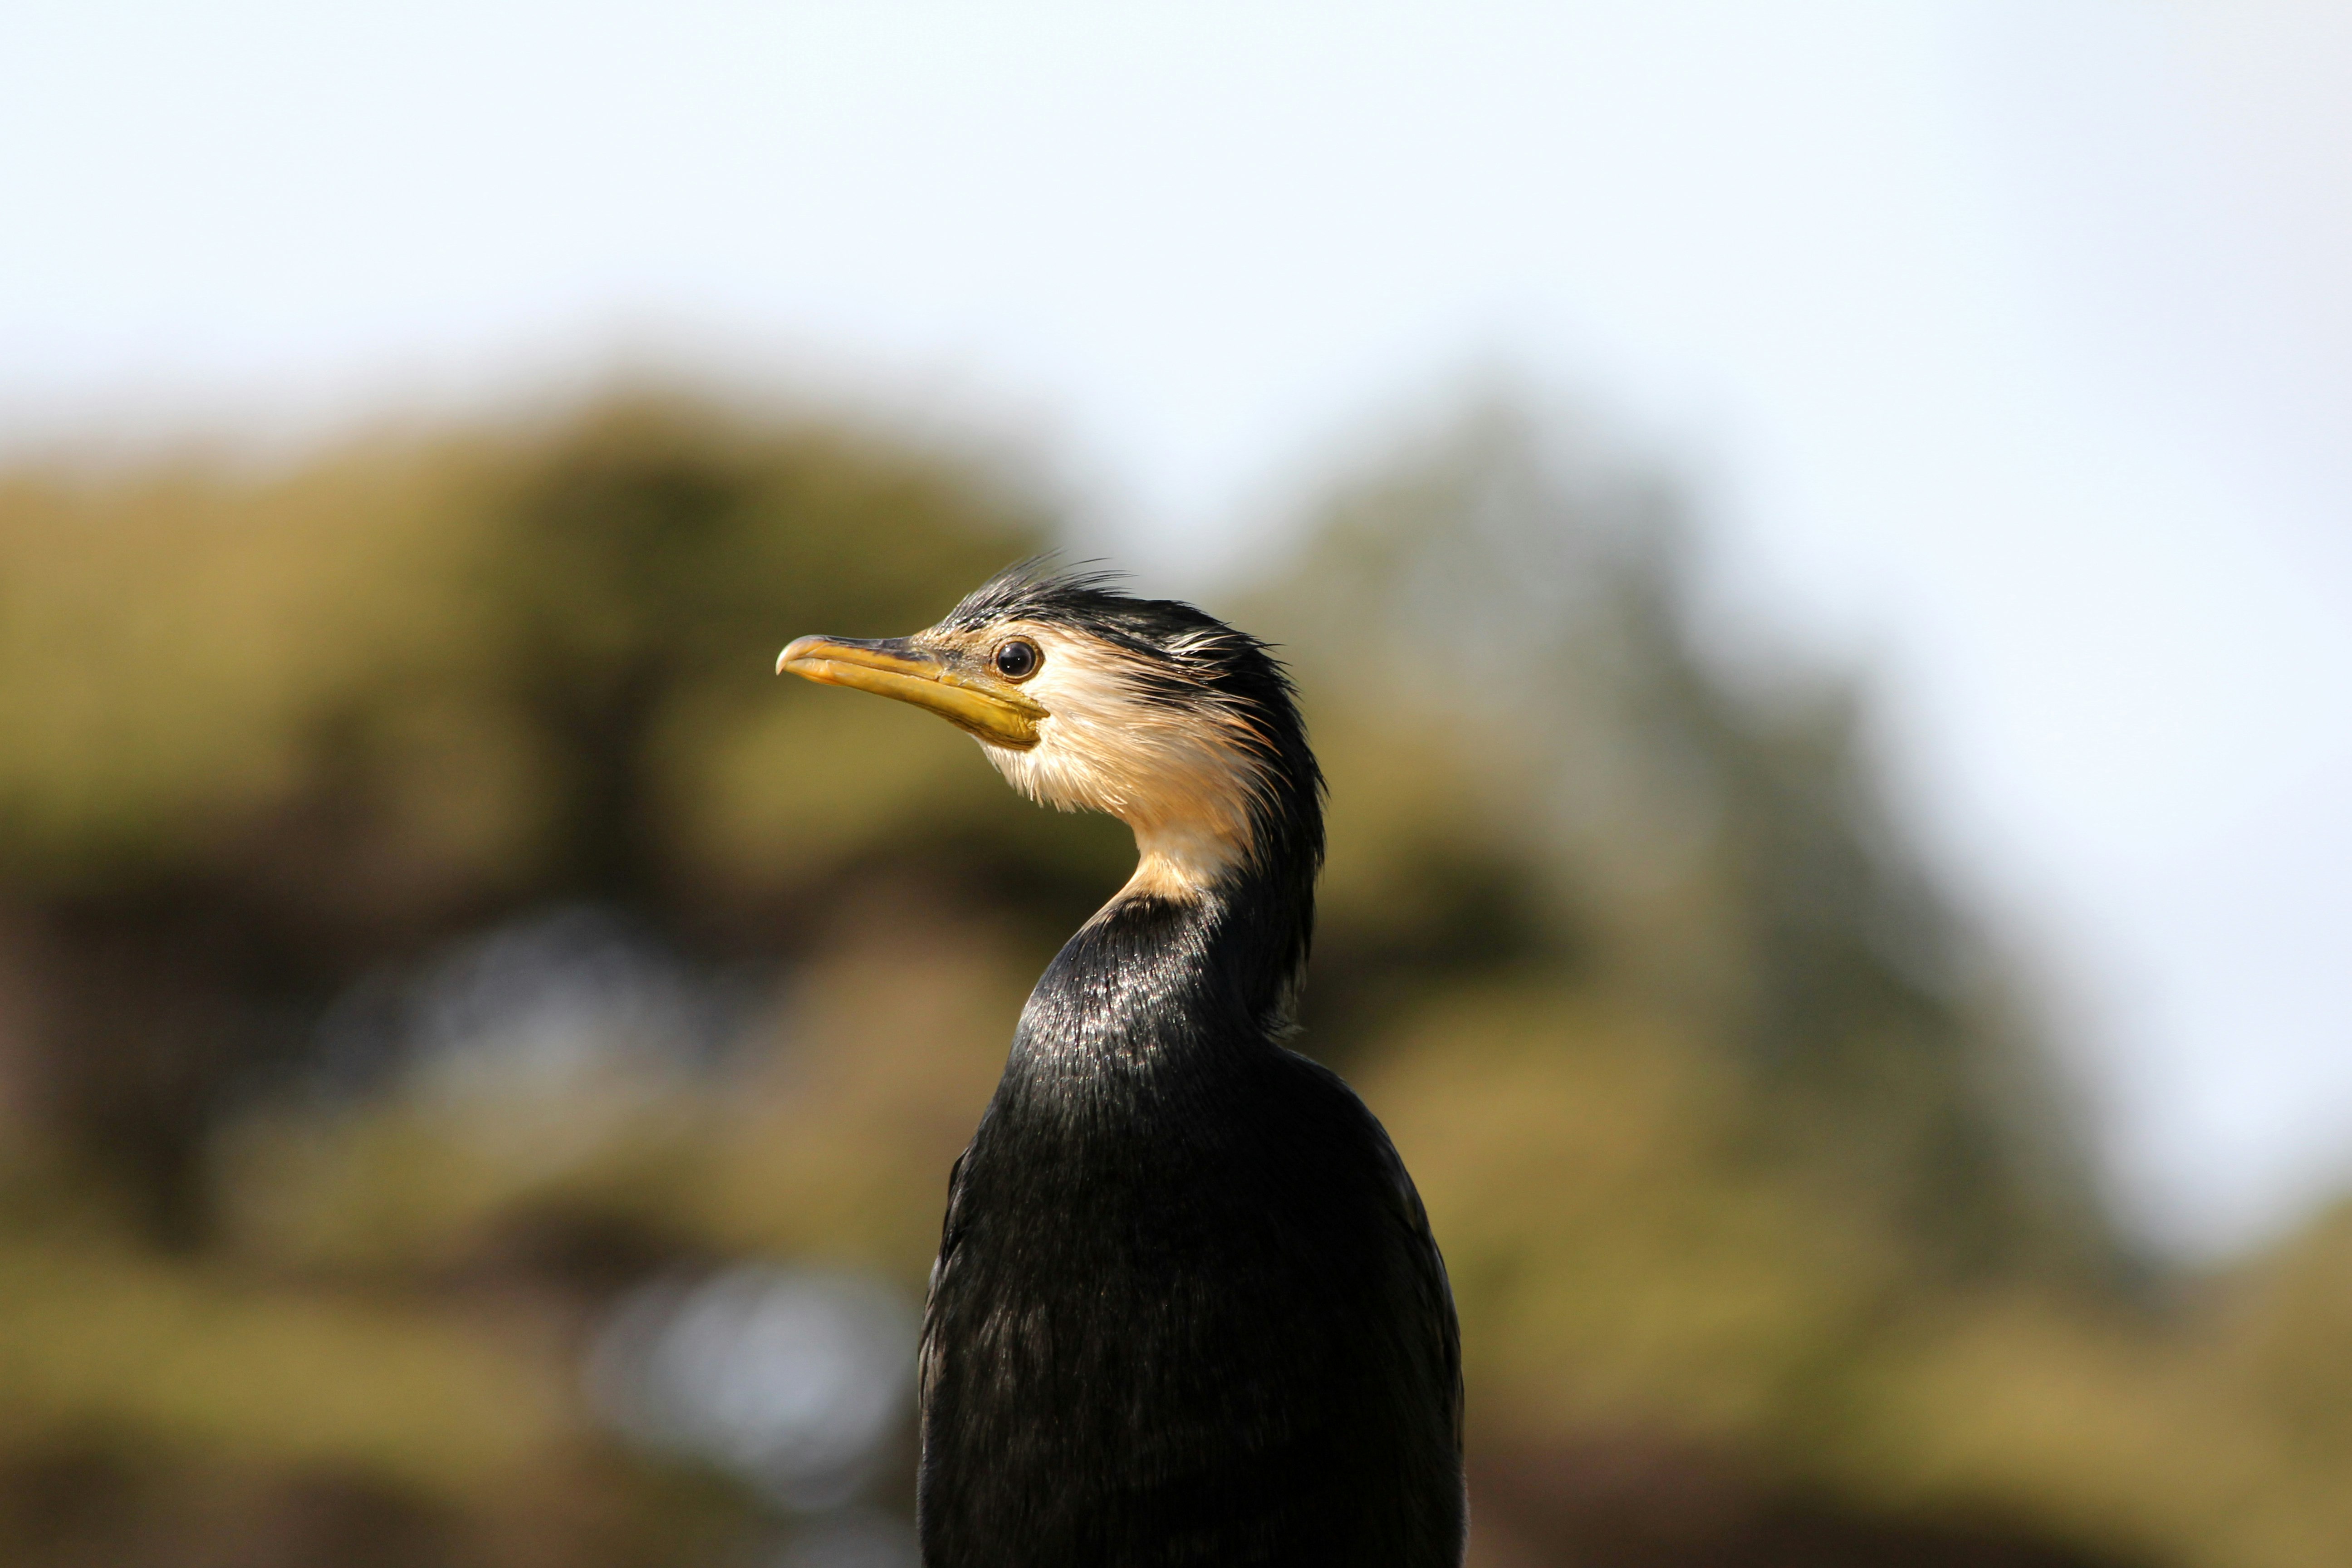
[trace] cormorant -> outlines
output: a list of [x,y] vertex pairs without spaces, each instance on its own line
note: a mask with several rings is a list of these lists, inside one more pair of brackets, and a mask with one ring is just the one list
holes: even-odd
[[922,1327],[919,1525],[927,1568],[1458,1568],[1465,1534],[1458,1331],[1447,1278],[1418,1194],[1384,1130],[1338,1075],[1282,1046],[1308,946],[1323,841],[1322,785],[1286,672],[1261,643],[1186,604],[1129,597],[1101,575],[1049,575],[1023,565],[997,574],[928,630],[885,641],[804,636],[784,649],[778,670],[907,700],[966,729],[1015,788],[1041,804],[1113,814],[1135,832],[1136,872],[1053,960],[1022,1012],[1003,1079],[957,1165]]

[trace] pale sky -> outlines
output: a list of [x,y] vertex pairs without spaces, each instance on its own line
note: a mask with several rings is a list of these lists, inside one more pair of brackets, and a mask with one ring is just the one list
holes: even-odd
[[1208,580],[1339,451],[1473,370],[1506,369],[1591,409],[1698,476],[1726,616],[1759,616],[1871,682],[1894,770],[1939,858],[2044,985],[2091,1095],[2128,1214],[2160,1238],[2202,1253],[2258,1240],[2352,1181],[2352,11],[2258,2],[1747,5],[1083,3],[217,4],[16,0],[0,16],[0,443],[184,423],[317,432],[374,409],[495,395],[653,351],[854,384],[1022,432],[1055,452],[1134,564],[1189,587]]

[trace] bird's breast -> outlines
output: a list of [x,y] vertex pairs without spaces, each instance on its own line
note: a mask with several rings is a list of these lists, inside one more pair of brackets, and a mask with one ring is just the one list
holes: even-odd
[[[924,1510],[932,1540],[1063,1542],[1034,1563],[1323,1563],[1301,1542],[1327,1542],[1352,1564],[1391,1561],[1331,1521],[1369,1519],[1362,1500],[1455,1490],[1442,1400],[1399,1336],[1416,1319],[1410,1266],[1377,1188],[1377,1127],[1328,1076],[1293,1070],[1268,1047],[1265,1070],[1243,1068],[1074,1100],[1065,1079],[1042,1087],[1009,1074],[960,1171],[927,1330]],[[1131,1556],[1109,1545],[1231,1530],[1188,1555]],[[1273,1559],[1236,1544],[1261,1538],[1286,1543]],[[993,1516],[1013,1509],[1018,1530]]]

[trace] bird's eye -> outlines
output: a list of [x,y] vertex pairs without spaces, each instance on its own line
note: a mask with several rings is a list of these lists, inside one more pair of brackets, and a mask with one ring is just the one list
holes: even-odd
[[1015,637],[1002,644],[994,651],[993,663],[996,672],[1007,679],[1017,681],[1025,679],[1035,672],[1042,661],[1042,655],[1034,643],[1025,638]]

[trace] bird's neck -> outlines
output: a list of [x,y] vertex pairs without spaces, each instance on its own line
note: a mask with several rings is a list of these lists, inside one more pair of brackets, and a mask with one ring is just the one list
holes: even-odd
[[1179,834],[1139,835],[1139,863],[1135,876],[1066,946],[1049,967],[1024,1009],[1016,1052],[1076,1068],[1152,1071],[1270,1047],[1286,1026],[1291,997],[1306,956],[1312,917],[1313,864],[1298,865],[1281,854],[1233,854]]
[[1232,822],[1182,819],[1172,822],[1131,822],[1138,851],[1138,864],[1129,879],[1101,913],[1107,914],[1125,900],[1147,896],[1171,901],[1197,900],[1247,874],[1248,846]]

